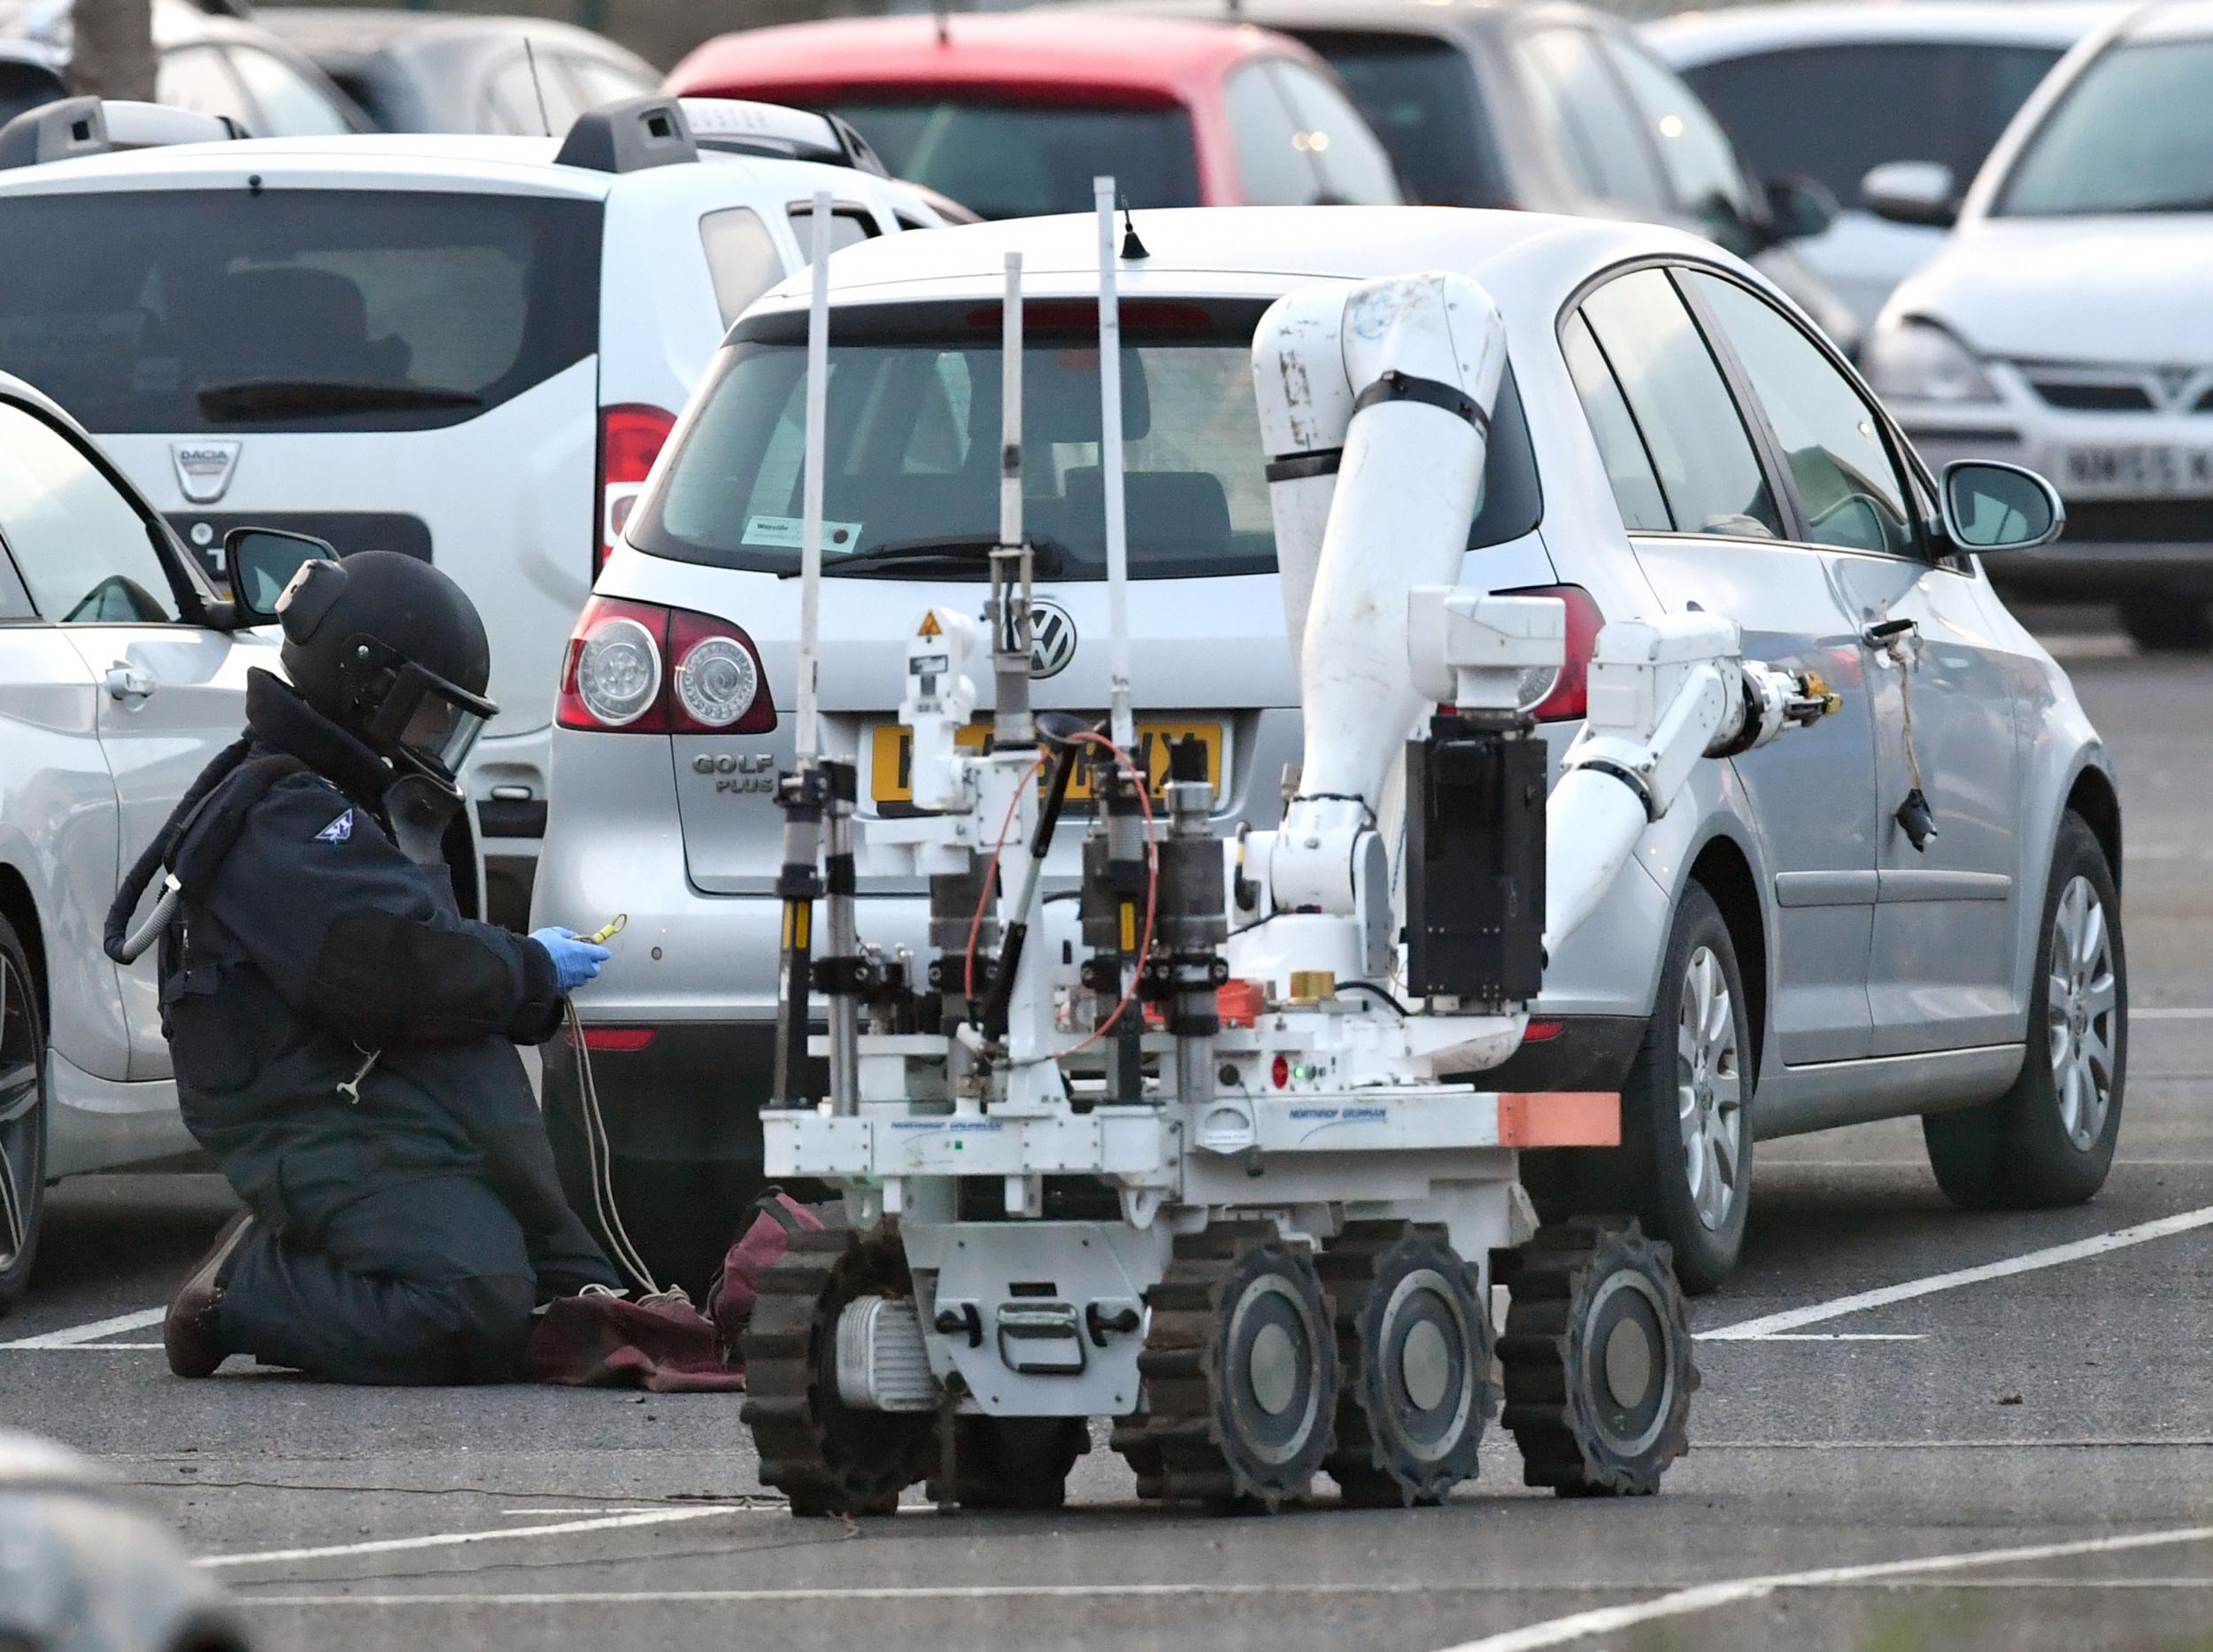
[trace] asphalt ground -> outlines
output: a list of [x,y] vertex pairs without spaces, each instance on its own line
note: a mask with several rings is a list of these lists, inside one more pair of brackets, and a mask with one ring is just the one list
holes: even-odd
[[1727,1289],[1694,1305],[1704,1386],[1693,1410],[1693,1448],[1654,1500],[1569,1502],[1523,1490],[1510,1439],[1488,1441],[1481,1477],[1445,1508],[1402,1514],[1316,1508],[1269,1518],[1173,1515],[1136,1503],[1132,1481],[1104,1444],[1079,1463],[1070,1509],[1054,1517],[904,1513],[875,1522],[796,1521],[762,1498],[736,1398],[545,1390],[351,1390],[243,1369],[200,1384],[171,1379],[146,1322],[230,1208],[220,1181],[197,1176],[93,1177],[57,1189],[35,1294],[0,1331],[0,1416],[92,1452],[133,1484],[231,1589],[262,1647],[767,1647],[1374,1648],[1414,1652],[1452,1647],[2213,1648],[2213,845],[2201,817],[2213,793],[2213,662],[2135,660],[2117,640],[2085,634],[2063,645],[2122,768],[2128,838],[2125,910],[2135,1009],[2124,1123],[2111,1181],[2088,1206],[2042,1214],[1960,1215],[1941,1200],[1909,1121],[1762,1146],[1746,1265]]

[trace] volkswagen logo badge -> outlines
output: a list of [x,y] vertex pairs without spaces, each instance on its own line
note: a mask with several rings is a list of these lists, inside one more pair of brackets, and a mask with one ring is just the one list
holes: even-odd
[[1058,603],[1039,598],[1032,603],[1033,645],[1029,675],[1037,681],[1057,675],[1074,660],[1077,644],[1077,631],[1071,615]]

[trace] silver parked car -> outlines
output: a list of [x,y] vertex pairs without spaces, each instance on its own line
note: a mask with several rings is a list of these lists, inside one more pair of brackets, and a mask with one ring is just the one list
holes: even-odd
[[[1156,768],[1169,736],[1207,743],[1223,823],[1273,824],[1300,738],[1252,377],[1251,337],[1270,301],[1309,284],[1450,268],[1482,282],[1506,317],[1508,355],[1463,583],[1560,595],[1569,607],[1569,666],[1526,689],[1531,713],[1563,745],[1585,714],[1584,667],[1602,620],[1701,608],[1740,621],[1748,655],[1826,676],[1842,706],[1805,735],[1700,771],[1588,922],[1550,961],[1526,1046],[1493,1076],[1502,1089],[1621,1092],[1624,1146],[1538,1158],[1530,1175],[1552,1204],[1636,1211],[1670,1239],[1685,1281],[1711,1286],[1734,1262],[1745,1228],[1754,1138],[1923,1114],[1936,1174],[1962,1203],[2074,1201],[2101,1185],[2119,1125],[2127,1003],[2118,915],[2119,800],[2105,754],[2063,672],[1994,597],[1977,556],[2040,543],[2059,528],[2057,497],[2027,472],[1986,464],[1932,475],[1831,344],[1766,280],[1708,242],[1668,228],[1521,212],[1347,207],[1141,212],[1122,305],[1132,676]],[[790,765],[806,289],[787,281],[743,316],[672,438],[574,635],[553,737],[553,807],[537,884],[536,920],[585,927],[627,910],[614,957],[581,1006],[633,1237],[647,1225],[678,1278],[719,1250],[758,1158],[777,986],[778,771]],[[921,892],[874,860],[867,823],[913,811],[898,706],[906,641],[928,604],[975,612],[998,519],[999,306],[1007,251],[1027,259],[1026,521],[1039,546],[1036,703],[1095,713],[1107,701],[1093,222],[1066,217],[945,230],[847,250],[833,263],[821,699],[826,747],[859,765],[863,937],[930,961]],[[581,1163],[573,1061],[549,1057],[556,1139]],[[1046,887],[1070,888],[1076,845],[1062,834]]]
[[610,40],[574,25],[535,18],[448,14],[348,5],[257,8],[253,19],[312,60],[385,131],[473,133],[533,136],[567,131],[585,109],[657,92],[661,77],[652,66]]
[[194,1146],[180,1119],[158,1011],[152,956],[120,969],[102,952],[102,926],[122,868],[150,841],[191,781],[243,726],[244,678],[251,666],[279,668],[275,633],[257,631],[298,560],[328,548],[295,536],[233,533],[234,548],[254,550],[239,578],[252,607],[219,595],[157,513],[59,407],[20,380],[0,374],[0,1308],[23,1291],[35,1253],[46,1184],[56,1177],[169,1155]]

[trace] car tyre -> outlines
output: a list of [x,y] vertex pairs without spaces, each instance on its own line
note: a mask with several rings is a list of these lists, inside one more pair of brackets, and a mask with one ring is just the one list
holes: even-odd
[[42,1224],[46,1158],[45,1030],[28,954],[11,923],[0,917],[0,1314],[21,1297],[34,1266]]
[[1924,1139],[1932,1170],[1946,1197],[1962,1208],[2047,1208],[2085,1202],[2100,1190],[2110,1169],[2123,1109],[2127,1049],[2127,970],[2117,890],[2103,848],[2083,818],[2070,812],[2063,816],[2043,907],[2030,1001],[2028,1052],[2021,1072],[2006,1095],[1983,1107],[1924,1115]]
[[2213,648],[2213,612],[2205,602],[2178,591],[2157,589],[2127,595],[2119,602],[2119,616],[2125,633],[2144,652],[2203,652]]
[[1685,1292],[1713,1291],[1732,1272],[1741,1249],[1750,1200],[1753,1148],[1751,1110],[1757,1061],[1734,940],[1716,903],[1704,888],[1693,883],[1679,903],[1664,956],[1654,1009],[1622,1091],[1622,1143],[1616,1149],[1561,1149],[1523,1154],[1524,1176],[1542,1218],[1554,1223],[1576,1216],[1635,1216],[1649,1233],[1672,1246],[1675,1272]]

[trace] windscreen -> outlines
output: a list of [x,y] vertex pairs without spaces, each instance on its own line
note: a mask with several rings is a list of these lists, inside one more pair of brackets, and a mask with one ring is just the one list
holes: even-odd
[[2060,55],[2057,48],[1944,42],[1832,43],[1784,49],[1685,69],[1682,75],[1723,122],[1762,179],[1811,176],[1848,206],[1858,204],[1864,174],[1878,165],[1901,160],[1933,160],[1951,167],[1961,189],[1972,178],[2003,128]]
[[1300,31],[1300,38],[1337,70],[1359,112],[1384,145],[1415,201],[1429,205],[1492,208],[1511,204],[1503,170],[1489,136],[1490,122],[1481,104],[1472,65],[1461,50],[1448,42],[1429,37],[1366,32]]
[[2052,216],[2113,213],[2213,212],[2213,104],[2206,92],[2213,84],[2213,39],[2169,39],[2117,47],[2101,54],[2079,76],[2039,128],[2006,182],[1996,215]]
[[524,390],[591,353],[598,335],[598,203],[483,195],[238,188],[10,196],[0,247],[0,367],[36,383],[95,432],[415,429],[459,422]]
[[[827,404],[830,459],[825,479],[825,572],[830,575],[983,579],[981,550],[998,539],[1000,444],[1000,306],[929,305],[847,309],[833,316]],[[1126,518],[1132,577],[1174,578],[1271,572],[1275,566],[1272,522],[1252,375],[1251,341],[1261,304],[1135,301],[1122,308]],[[680,448],[628,529],[629,542],[652,554],[722,567],[795,574],[798,568],[806,392],[805,314],[777,314],[744,321],[715,368]],[[1024,390],[1025,521],[1046,580],[1097,580],[1106,576],[1096,305],[1032,303],[1025,307]],[[1539,514],[1534,461],[1510,379],[1495,412],[1490,463],[1470,544],[1498,544],[1531,530]]]
[[1194,137],[1187,112],[1179,107],[1106,107],[1060,103],[1030,105],[927,96],[910,99],[844,98],[829,108],[860,130],[894,175],[943,192],[988,220],[1091,210],[1095,176],[1111,169],[1124,197],[1134,208],[1200,205]]

